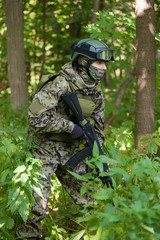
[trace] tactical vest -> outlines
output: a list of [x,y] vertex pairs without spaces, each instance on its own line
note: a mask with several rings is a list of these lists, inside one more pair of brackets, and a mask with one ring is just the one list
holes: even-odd
[[[94,96],[90,95],[86,95],[82,94],[80,90],[74,84],[71,80],[65,78],[67,81],[71,90],[72,91],[76,91],[77,96],[82,110],[83,116],[88,120],[89,120],[92,125],[94,125],[94,120],[91,118],[90,118],[96,106],[95,102],[94,101]],[[73,139],[66,133],[52,134],[54,133],[38,134],[38,136],[37,133],[35,134],[37,138],[47,138],[48,140],[59,141],[69,142],[73,142]],[[48,82],[53,81],[54,81],[55,78],[59,76],[59,74],[54,74],[56,75],[43,75],[40,81],[32,95],[32,97],[42,89]],[[62,100],[59,104],[59,108],[58,108],[56,113],[58,116],[68,120],[72,120],[73,115],[70,111],[70,114],[63,114],[62,108],[63,103]],[[34,110],[30,105],[30,108],[31,112]]]

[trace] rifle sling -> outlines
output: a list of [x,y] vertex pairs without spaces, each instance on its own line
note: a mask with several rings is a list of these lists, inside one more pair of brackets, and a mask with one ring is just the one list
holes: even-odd
[[87,147],[83,149],[77,153],[72,157],[71,157],[67,163],[65,164],[68,166],[73,170],[81,161],[85,160],[86,156],[87,157],[93,156],[92,155],[91,151],[89,147]]

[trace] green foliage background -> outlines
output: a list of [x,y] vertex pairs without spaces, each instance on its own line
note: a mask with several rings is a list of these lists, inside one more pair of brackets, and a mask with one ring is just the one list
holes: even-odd
[[[159,221],[160,217],[160,182],[158,149],[160,144],[159,138],[160,124],[159,120],[160,116],[159,98],[160,94],[160,58],[157,59],[156,88],[156,133],[143,139],[142,145],[147,146],[145,154],[138,154],[134,149],[134,139],[133,132],[134,128],[135,94],[136,81],[134,77],[126,90],[118,112],[114,107],[116,96],[121,85],[131,73],[135,65],[135,18],[134,1],[118,1],[106,0],[106,10],[98,12],[96,24],[91,24],[93,4],[92,0],[70,0],[58,0],[54,1],[46,1],[46,20],[45,25],[46,39],[45,74],[57,72],[66,61],[70,60],[71,48],[71,42],[90,36],[106,41],[107,45],[115,50],[116,61],[108,64],[107,73],[109,77],[109,84],[102,83],[106,101],[106,111],[105,120],[112,113],[118,114],[112,125],[106,132],[106,140],[104,146],[105,156],[100,160],[95,146],[92,164],[93,169],[97,165],[103,176],[100,161],[107,161],[111,169],[110,173],[114,182],[114,190],[106,188],[101,188],[98,179],[93,179],[92,188],[92,198],[98,202],[97,206],[92,205],[92,211],[88,213],[88,206],[84,206],[83,210],[74,205],[71,199],[62,188],[54,175],[52,182],[52,192],[49,204],[50,208],[50,214],[43,222],[43,229],[46,240],[59,239],[109,240],[138,239],[160,239]],[[9,98],[10,94],[9,83],[7,76],[7,56],[4,0],[0,4],[0,83],[7,79],[7,89],[1,92],[0,97],[0,162],[1,166],[0,173],[0,239],[15,239],[16,227],[22,220],[26,221],[34,202],[32,195],[33,188],[40,196],[42,187],[38,179],[41,162],[32,158],[30,151],[31,142],[26,141],[27,129],[27,108],[22,111],[15,111],[14,106],[11,106]],[[43,0],[23,0],[24,14],[24,36],[28,84],[30,94],[38,82],[40,75],[43,43],[42,32]],[[155,0],[156,34],[156,47],[159,51],[160,27],[160,0]],[[88,189],[87,184],[81,191],[83,195]],[[100,186],[96,193],[95,187]],[[89,176],[83,176],[86,180]]]

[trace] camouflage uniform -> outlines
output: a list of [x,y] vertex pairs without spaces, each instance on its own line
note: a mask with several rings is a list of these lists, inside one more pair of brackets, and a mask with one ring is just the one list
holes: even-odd
[[[40,221],[48,214],[47,204],[50,194],[50,182],[51,176],[55,173],[61,183],[77,204],[86,204],[90,199],[88,194],[82,197],[80,194],[80,189],[84,183],[76,179],[67,172],[65,164],[72,156],[80,150],[80,144],[85,141],[82,139],[74,140],[69,136],[74,127],[75,118],[61,98],[61,95],[72,91],[76,91],[82,110],[84,117],[93,124],[101,144],[102,144],[104,139],[103,130],[104,122],[103,124],[104,112],[104,98],[101,89],[100,82],[95,82],[91,81],[85,71],[78,72],[72,68],[72,63],[70,62],[63,66],[58,76],[54,80],[49,82],[35,95],[29,110],[29,135],[40,148],[36,149],[31,149],[34,157],[42,160],[43,165],[41,169],[47,178],[40,179],[43,183],[43,199],[34,193],[36,203],[32,210],[34,217],[33,219],[29,219],[26,224],[18,227],[17,234],[19,236],[41,237]],[[83,176],[86,172],[86,166],[82,161],[73,171]]]

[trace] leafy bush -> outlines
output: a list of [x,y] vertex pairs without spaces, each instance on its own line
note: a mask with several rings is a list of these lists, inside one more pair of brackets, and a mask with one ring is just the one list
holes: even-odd
[[[160,158],[155,156],[157,147],[154,147],[154,152],[152,143],[147,151],[150,150],[150,157],[145,154],[140,154],[136,151],[132,149],[132,153],[122,152],[119,147],[111,147],[110,142],[106,153],[104,156],[99,156],[98,151],[94,148],[94,157],[91,161],[90,167],[94,168],[94,166],[98,167],[102,175],[104,175],[101,170],[101,161],[110,163],[110,171],[109,175],[112,176],[114,188],[100,187],[99,190],[92,189],[92,198],[97,201],[97,205],[92,205],[92,209],[89,213],[85,205],[83,212],[85,216],[78,218],[78,222],[85,224],[85,229],[81,229],[78,233],[72,235],[71,240],[87,239],[98,240],[118,240],[139,239],[146,240],[151,239],[156,240],[160,239],[160,230],[159,226],[160,212]],[[98,186],[99,181],[95,178],[93,186]],[[154,138],[155,145],[160,144],[158,137],[156,142]],[[116,137],[114,135],[110,135],[111,139]],[[106,145],[110,140],[106,139]],[[85,190],[80,193],[84,194]],[[83,175],[83,180],[86,178]],[[78,178],[82,178],[79,175]],[[86,179],[87,181],[87,174]]]
[[11,239],[12,234],[14,237],[17,224],[21,221],[26,221],[30,213],[31,208],[34,203],[34,199],[32,195],[33,188],[38,194],[41,194],[40,188],[41,186],[38,176],[42,173],[38,169],[41,164],[40,160],[34,159],[29,151],[32,142],[27,142],[25,139],[27,130],[26,125],[27,121],[26,116],[26,108],[24,111],[16,112],[12,106],[10,105],[8,100],[3,100],[0,101],[1,116],[0,119],[0,166],[1,164],[0,173],[0,232],[0,236],[2,240],[4,238]]

